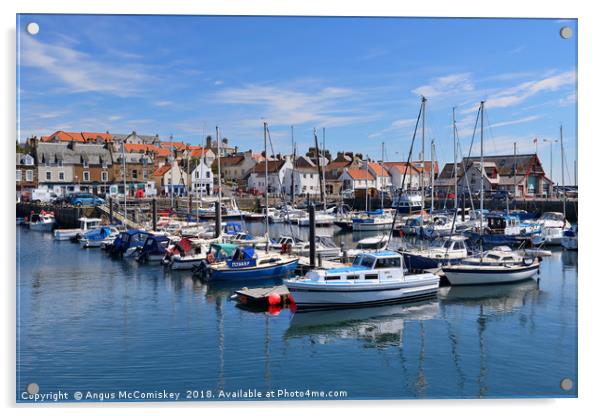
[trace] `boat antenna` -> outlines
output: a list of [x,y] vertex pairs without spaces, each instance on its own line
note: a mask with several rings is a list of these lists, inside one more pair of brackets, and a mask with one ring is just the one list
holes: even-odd
[[483,220],[484,198],[484,187],[485,171],[484,166],[483,143],[483,120],[484,110],[485,101],[481,101],[480,105],[481,109],[481,113],[480,114],[481,118],[480,133],[480,171],[481,169],[480,198],[480,240],[481,258],[483,254]]
[[263,125],[264,129],[264,145],[265,161],[264,159],[265,165],[265,220],[266,236],[269,243],[269,223],[268,218],[269,196],[268,173],[268,164],[267,141],[267,122],[264,121]]

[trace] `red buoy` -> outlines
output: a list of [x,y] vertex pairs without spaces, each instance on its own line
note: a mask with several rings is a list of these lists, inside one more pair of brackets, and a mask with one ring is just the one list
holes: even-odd
[[280,314],[281,310],[281,309],[280,305],[270,305],[268,308],[268,313],[273,316],[276,316]]
[[275,293],[270,293],[268,296],[268,303],[270,306],[279,305],[281,304],[281,297],[279,294]]

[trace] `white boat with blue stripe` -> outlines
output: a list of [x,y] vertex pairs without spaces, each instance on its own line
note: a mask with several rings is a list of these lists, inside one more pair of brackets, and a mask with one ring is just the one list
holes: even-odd
[[344,267],[327,270],[312,270],[302,277],[286,280],[285,283],[298,309],[340,308],[359,307],[400,302],[428,298],[436,295],[439,285],[440,276],[430,273],[425,273],[408,275],[404,273],[402,256],[397,252],[386,250],[376,252],[364,253],[357,256],[351,266]]

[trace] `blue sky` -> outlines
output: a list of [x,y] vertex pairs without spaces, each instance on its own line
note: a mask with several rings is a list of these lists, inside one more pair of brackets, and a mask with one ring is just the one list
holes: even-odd
[[[535,152],[534,137],[539,139],[539,154],[547,171],[550,163],[550,145],[542,139],[557,139],[561,122],[564,127],[567,184],[572,182],[576,140],[577,24],[575,20],[261,17],[19,15],[18,19],[18,133],[21,140],[32,135],[47,135],[56,130],[152,133],[198,144],[219,125],[224,136],[241,149],[263,150],[262,118],[269,123],[276,152],[291,152],[290,126],[295,125],[295,139],[303,152],[312,144],[312,129],[325,127],[327,146],[331,151],[352,150],[380,159],[381,142],[385,142],[387,160],[406,158],[422,94],[427,97],[427,140],[435,139],[438,161],[453,161],[451,119],[454,106],[462,147],[467,152],[479,102],[486,99],[485,148],[489,154],[510,154],[516,141],[519,153]],[[560,182],[560,146],[554,144],[554,179]],[[25,33],[25,25],[32,20],[40,24],[40,31],[35,37]],[[574,36],[567,40],[558,36],[561,26],[571,26]]]

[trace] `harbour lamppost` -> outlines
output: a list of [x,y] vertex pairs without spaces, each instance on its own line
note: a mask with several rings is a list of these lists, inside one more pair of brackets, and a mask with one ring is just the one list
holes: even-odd
[[549,143],[550,143],[550,179],[552,182],[552,189],[550,192],[551,196],[554,192],[554,185],[555,183],[553,179],[553,143],[557,143],[559,139],[543,139],[544,142]]

